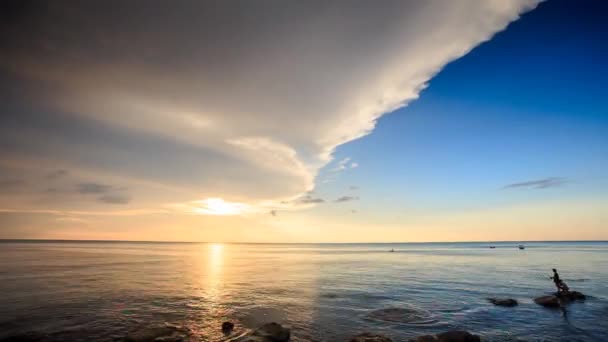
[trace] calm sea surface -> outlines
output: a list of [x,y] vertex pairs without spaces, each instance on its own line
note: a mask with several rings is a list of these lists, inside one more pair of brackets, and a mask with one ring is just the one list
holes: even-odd
[[[112,341],[135,329],[167,323],[182,326],[200,341],[221,341],[225,339],[220,330],[221,323],[226,320],[235,321],[237,332],[244,332],[270,320],[291,326],[294,341],[343,341],[349,336],[365,331],[379,332],[401,342],[421,334],[436,333],[452,329],[465,329],[478,334],[488,341],[608,341],[608,242],[526,243],[526,250],[517,250],[517,243],[495,243],[496,249],[488,248],[490,243],[417,244],[214,244],[100,242],[0,242],[0,340],[20,336],[35,336],[54,341]],[[554,291],[550,276],[552,267],[556,267],[569,286],[591,296],[586,302],[571,304],[566,311],[546,309],[533,303],[533,298]],[[387,308],[400,308],[415,312],[417,318],[388,321],[372,312]],[[516,298],[521,304],[514,308],[495,307],[485,300],[492,296]]]

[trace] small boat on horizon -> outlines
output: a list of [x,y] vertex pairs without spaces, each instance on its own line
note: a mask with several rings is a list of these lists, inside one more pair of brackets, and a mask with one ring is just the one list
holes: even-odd
[[524,250],[525,248],[525,246],[524,245],[520,245],[517,247],[521,250]]

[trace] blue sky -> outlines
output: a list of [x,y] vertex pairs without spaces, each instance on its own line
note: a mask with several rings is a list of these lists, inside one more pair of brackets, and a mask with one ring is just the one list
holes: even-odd
[[[418,100],[380,119],[373,134],[340,147],[335,160],[350,157],[361,166],[347,172],[332,183],[320,186],[320,191],[339,192],[351,185],[360,186],[361,201],[399,207],[405,210],[413,208],[454,210],[554,198],[605,196],[608,186],[608,106],[605,95],[608,88],[608,45],[604,43],[608,33],[608,24],[601,18],[607,7],[601,2],[549,1],[541,5],[465,56],[449,64],[431,81]],[[566,182],[559,187],[543,189],[502,189],[506,184],[542,179],[549,177],[564,177]]]

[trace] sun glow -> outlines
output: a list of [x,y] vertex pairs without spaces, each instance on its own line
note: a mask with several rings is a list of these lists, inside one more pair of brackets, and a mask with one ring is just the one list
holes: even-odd
[[231,215],[237,215],[242,214],[247,212],[251,209],[249,205],[242,203],[234,202],[230,202],[226,201],[221,198],[207,198],[196,203],[196,207],[192,210],[196,213],[208,215],[220,215],[224,216]]

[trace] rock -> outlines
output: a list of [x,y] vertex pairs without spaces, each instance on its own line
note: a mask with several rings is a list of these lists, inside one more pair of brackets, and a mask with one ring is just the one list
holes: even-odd
[[351,342],[392,342],[392,340],[391,339],[387,337],[382,335],[374,334],[367,332],[360,334],[353,337],[348,341]]
[[411,340],[408,342],[481,342],[481,338],[466,331],[457,331],[456,330],[442,333],[435,336],[429,335],[418,336],[415,340]]
[[437,341],[440,342],[481,342],[481,338],[466,331],[458,331],[450,331],[442,333],[437,335]]
[[424,335],[416,338],[416,340],[412,340],[412,342],[437,342],[437,338],[435,336],[429,335]]
[[556,293],[556,296],[561,299],[566,301],[585,300],[586,296],[580,292],[576,291],[570,291],[567,293]]
[[282,327],[280,324],[274,322],[270,323],[266,323],[254,331],[251,336],[258,338],[258,340],[266,342],[284,342],[289,341],[290,337],[290,329]]
[[183,334],[181,334],[178,328],[170,326],[163,326],[161,327],[151,327],[137,330],[128,334],[125,339],[126,342],[174,342],[183,341],[185,337]]
[[414,324],[420,324],[434,322],[435,320],[432,315],[432,314],[427,311],[413,307],[403,307],[401,308],[387,308],[373,311],[367,315],[367,318],[377,320],[392,322]]
[[518,303],[515,299],[507,298],[488,298],[488,301],[495,305],[499,306],[510,307],[516,306],[519,304]]
[[223,322],[221,328],[223,333],[226,334],[230,334],[234,328],[234,324],[232,322],[226,321],[227,322]]
[[535,303],[545,307],[549,307],[554,308],[560,307],[561,304],[559,298],[555,296],[551,295],[547,296],[544,296],[533,299]]

